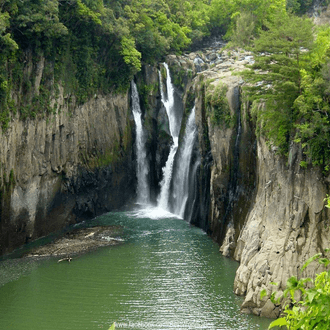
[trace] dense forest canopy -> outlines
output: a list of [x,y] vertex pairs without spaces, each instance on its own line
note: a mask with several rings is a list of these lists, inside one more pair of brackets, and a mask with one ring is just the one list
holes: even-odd
[[[56,112],[56,106],[51,106],[49,100],[51,95],[56,95],[61,87],[67,95],[74,95],[78,102],[83,103],[94,94],[127,90],[131,79],[141,68],[142,63],[154,63],[161,60],[170,52],[179,53],[199,45],[202,40],[211,36],[221,36],[234,46],[253,50],[256,62],[247,73],[243,77],[254,86],[246,90],[252,102],[266,104],[265,111],[256,105],[254,109],[255,118],[259,122],[260,132],[283,153],[287,152],[289,142],[293,140],[303,145],[306,156],[305,166],[309,163],[320,164],[328,170],[330,144],[328,114],[329,109],[330,53],[330,30],[326,27],[316,29],[308,18],[300,18],[313,7],[313,0],[94,0],[0,0],[0,120],[3,130],[7,127],[12,116],[19,112],[22,119],[45,113]],[[27,68],[28,63],[37,63],[45,58],[41,84],[36,92],[34,78]],[[320,4],[327,5],[330,0],[322,0]]]

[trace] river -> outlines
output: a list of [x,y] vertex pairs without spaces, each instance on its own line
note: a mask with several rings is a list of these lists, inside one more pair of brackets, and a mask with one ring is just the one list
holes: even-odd
[[72,261],[58,263],[56,258],[37,259],[29,258],[8,258],[0,262],[0,328],[16,330],[55,330],[107,329],[115,321],[118,329],[148,330],[169,329],[250,329],[267,329],[270,320],[239,313],[239,307],[242,299],[233,294],[233,280],[238,264],[222,256],[218,251],[219,247],[203,231],[168,213],[153,209],[142,209],[138,211],[117,212],[106,214],[79,226],[110,225],[119,225],[123,227],[122,237],[125,241],[117,246],[103,247],[88,253],[74,257]]

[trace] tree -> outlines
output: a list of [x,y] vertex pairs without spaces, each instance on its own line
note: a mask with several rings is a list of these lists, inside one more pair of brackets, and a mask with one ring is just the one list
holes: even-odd
[[225,35],[231,23],[231,17],[234,12],[236,8],[233,0],[212,0],[209,8],[210,26],[211,32],[213,33]]
[[[59,4],[58,0],[48,0],[42,1],[38,0],[36,1],[24,0],[19,2],[18,9],[18,14],[15,20],[15,26],[28,38],[32,40],[35,38],[56,38],[67,34],[67,28],[59,20],[58,14],[59,12]],[[79,0],[76,1],[80,2]]]
[[[301,70],[305,65],[307,56],[312,46],[313,37],[312,32],[312,22],[308,19],[290,15],[283,15],[279,12],[274,18],[273,22],[267,23],[267,29],[260,32],[259,38],[255,40],[253,51],[255,63],[251,66],[249,70],[242,73],[244,78],[247,83],[245,89],[251,101],[254,101],[253,113],[259,125],[260,132],[266,136],[270,142],[279,147],[282,152],[286,150],[289,137],[295,121],[294,102],[301,93]],[[264,103],[264,107],[259,106]]]
[[313,0],[287,0],[287,2],[286,6],[288,11],[291,11],[298,14],[302,14],[306,13],[306,11],[310,9],[313,3]]
[[308,63],[310,64],[300,71],[301,77],[301,93],[294,102],[294,106],[296,114],[296,132],[295,141],[301,143],[304,152],[307,157],[306,164],[311,163],[314,165],[321,165],[324,170],[329,170],[330,154],[330,125],[329,121],[330,105],[329,83],[330,79],[330,27],[324,28],[319,28],[312,52],[309,54]]
[[277,15],[281,15],[282,16],[286,14],[285,9],[285,0],[233,0],[233,11],[231,17],[231,25],[229,29],[226,34],[227,38],[232,38],[232,34],[237,31],[237,24],[242,23],[242,18],[245,20],[244,25],[251,31],[251,24],[245,19],[251,18],[253,26],[252,32],[256,37],[262,29],[264,29],[269,22],[273,22]]
[[135,69],[135,73],[141,70],[141,54],[140,52],[136,50],[135,45],[134,39],[125,37],[123,37],[121,41],[122,50],[121,51],[121,55],[123,56],[125,63]]
[[235,29],[231,38],[231,40],[235,45],[245,48],[243,47],[249,46],[252,42],[253,37],[255,34],[255,19],[254,15],[250,12],[242,12],[237,18],[236,25]]

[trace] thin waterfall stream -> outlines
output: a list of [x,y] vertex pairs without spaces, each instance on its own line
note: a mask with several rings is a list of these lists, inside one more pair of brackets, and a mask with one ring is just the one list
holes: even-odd
[[147,176],[148,176],[149,169],[146,154],[146,140],[142,122],[142,112],[140,106],[140,102],[137,87],[133,80],[131,83],[131,88],[132,110],[133,114],[136,128],[136,142],[137,168],[137,203],[144,204],[148,204],[150,201],[150,196],[149,185]]
[[186,124],[185,133],[182,144],[181,152],[179,153],[177,170],[174,176],[173,185],[173,213],[178,215],[183,218],[184,218],[186,206],[188,199],[189,195],[190,181],[192,181],[194,176],[196,172],[196,166],[193,167],[193,170],[191,174],[191,163],[193,151],[197,136],[197,129],[195,121],[195,107],[193,107]]
[[166,80],[166,85],[167,95],[166,97],[162,83],[161,75],[159,72],[159,76],[162,102],[166,110],[167,115],[169,120],[170,131],[173,141],[167,161],[165,166],[163,169],[163,179],[161,183],[161,189],[160,194],[158,198],[158,207],[159,207],[165,210],[169,210],[169,201],[170,189],[171,181],[173,173],[173,165],[176,153],[178,149],[179,135],[181,123],[181,117],[178,121],[175,112],[174,91],[174,87],[172,83],[169,69],[168,65],[164,63],[167,75]]

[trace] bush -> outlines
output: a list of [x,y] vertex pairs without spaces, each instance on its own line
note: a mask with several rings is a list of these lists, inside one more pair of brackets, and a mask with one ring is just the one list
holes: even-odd
[[228,89],[226,85],[218,84],[214,89],[213,85],[209,85],[208,90],[206,96],[206,102],[209,107],[211,123],[217,126],[223,125],[228,128],[232,126],[232,117],[230,111],[229,104],[226,95]]
[[[286,326],[288,330],[299,330],[297,329],[310,330],[314,329],[319,330],[326,330],[330,328],[330,270],[319,273],[313,281],[311,278],[305,278],[298,280],[295,276],[290,278],[287,282],[287,287],[283,294],[284,299],[289,296],[289,303],[286,304],[284,311],[284,316],[274,321],[270,324],[269,329],[276,327]],[[326,267],[330,264],[330,260],[319,253],[307,260],[302,269],[303,271],[313,260],[318,260],[318,262]],[[303,297],[299,300],[295,300],[295,292],[300,291]],[[328,202],[329,198],[326,199]]]

